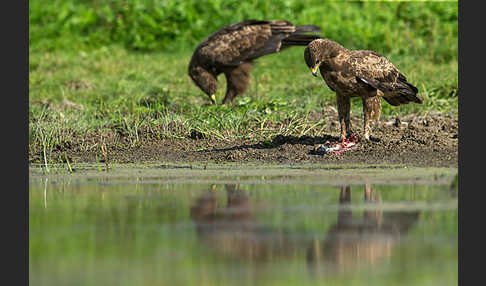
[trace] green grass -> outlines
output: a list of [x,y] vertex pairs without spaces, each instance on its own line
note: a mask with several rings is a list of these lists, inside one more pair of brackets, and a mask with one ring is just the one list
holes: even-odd
[[[62,50],[53,52],[35,52],[30,54],[29,88],[30,110],[30,144],[38,145],[49,140],[56,144],[69,141],[74,135],[107,130],[120,133],[136,145],[144,131],[160,138],[179,138],[189,136],[192,130],[197,130],[207,135],[222,139],[235,138],[250,138],[268,139],[277,134],[291,134],[304,135],[313,130],[317,131],[334,118],[324,119],[321,123],[305,120],[311,110],[319,110],[328,105],[335,105],[335,95],[324,83],[322,79],[312,77],[303,61],[303,48],[296,47],[284,52],[259,59],[252,73],[251,86],[244,97],[236,98],[234,107],[221,105],[207,106],[207,97],[192,82],[187,73],[187,66],[192,51],[144,53],[131,52],[120,46],[110,46],[89,51]],[[425,105],[412,104],[396,107],[383,103],[383,116],[392,116],[414,112],[428,112],[434,110],[445,112],[457,112],[457,60],[436,65],[418,57],[397,57],[391,59],[419,89],[425,99]],[[221,102],[225,91],[225,78],[221,74],[217,100]],[[353,113],[361,114],[361,101],[353,100]],[[82,107],[74,108],[62,104],[65,99]],[[73,87],[69,82],[77,82],[80,88]]]
[[252,0],[248,1],[232,0],[188,0],[182,1],[160,0],[126,0],[122,1],[102,0],[30,0],[29,5],[29,42],[45,49],[74,48],[81,46],[102,46],[111,43],[119,43],[130,49],[150,51],[161,50],[177,50],[182,47],[189,48],[193,47],[210,32],[214,31],[225,25],[248,19],[285,19],[297,24],[315,24],[321,27],[326,36],[351,48],[366,47],[379,52],[406,54],[427,54],[436,62],[452,59],[457,52],[458,12],[458,1],[435,1],[431,2],[403,1],[373,1],[267,0]]
[[[318,135],[333,118],[323,118],[318,121],[307,119],[310,111],[319,111],[327,105],[335,106],[335,95],[324,83],[322,79],[312,77],[303,60],[303,47],[298,47],[259,59],[252,73],[251,85],[244,97],[235,98],[233,106],[207,106],[207,97],[192,82],[187,73],[187,66],[194,48],[205,36],[222,25],[248,18],[285,18],[299,24],[315,23],[321,26],[326,36],[354,49],[373,49],[390,59],[418,89],[425,101],[423,105],[412,104],[396,107],[383,103],[383,117],[437,111],[444,113],[457,113],[458,66],[457,57],[457,3],[349,3],[327,2],[321,5],[314,1],[309,1],[306,6],[293,1],[271,5],[256,1],[240,4],[233,17],[224,10],[208,11],[218,1],[208,1],[204,7],[192,6],[190,1],[178,8],[169,2],[162,10],[169,14],[182,16],[170,9],[185,9],[184,24],[174,24],[175,35],[169,40],[155,30],[129,28],[125,25],[136,25],[136,21],[109,25],[96,19],[108,13],[106,1],[89,1],[78,3],[49,1],[40,3],[31,0],[30,10],[29,85],[29,149],[31,153],[44,153],[48,158],[53,149],[76,148],[83,151],[99,147],[108,136],[119,133],[130,146],[142,145],[145,138],[184,138],[197,131],[209,137],[225,140],[240,138],[266,141],[277,135]],[[141,36],[147,48],[138,48],[129,36],[134,31],[153,31],[153,39],[171,44],[165,47],[151,46],[148,36]],[[144,7],[154,1],[131,1],[127,13],[136,13],[141,19],[155,11]],[[224,75],[220,75],[217,98],[220,103],[226,90]],[[361,101],[357,97],[352,104],[352,113],[361,115]],[[198,17],[191,13],[202,8]],[[161,20],[161,25],[169,24]]]

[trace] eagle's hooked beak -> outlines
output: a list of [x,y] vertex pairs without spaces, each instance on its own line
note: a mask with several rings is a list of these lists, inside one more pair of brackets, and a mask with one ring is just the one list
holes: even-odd
[[214,94],[210,96],[211,104],[215,104],[216,100],[216,98]]
[[312,75],[316,77],[318,76],[318,71],[320,64],[320,63],[311,68]]

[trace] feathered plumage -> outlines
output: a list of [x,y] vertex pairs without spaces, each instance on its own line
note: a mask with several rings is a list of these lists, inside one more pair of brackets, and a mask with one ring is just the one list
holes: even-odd
[[417,95],[418,89],[407,81],[406,77],[385,57],[375,52],[366,50],[349,50],[337,43],[328,39],[318,39],[311,42],[304,51],[304,58],[307,65],[316,77],[318,68],[328,87],[336,92],[339,118],[341,126],[341,139],[345,138],[352,133],[350,121],[350,97],[361,97],[363,102],[364,124],[364,139],[369,139],[371,131],[370,122],[379,119],[381,112],[381,97],[394,106],[411,102],[422,104],[424,102]]
[[275,20],[271,21],[253,20],[248,20],[227,26],[210,35],[199,44],[192,56],[189,66],[189,75],[197,86],[208,95],[214,104],[214,95],[218,87],[217,75],[224,73],[227,80],[227,90],[223,103],[229,103],[238,95],[242,94],[248,87],[253,60],[268,54],[276,53],[288,47],[297,45],[306,46],[312,41],[320,37],[316,35],[303,34],[307,32],[320,32],[320,28],[313,25],[294,26],[291,22]]

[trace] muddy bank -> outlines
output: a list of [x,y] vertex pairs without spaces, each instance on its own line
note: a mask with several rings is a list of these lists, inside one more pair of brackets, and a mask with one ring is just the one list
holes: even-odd
[[[377,139],[370,142],[359,142],[355,148],[339,155],[331,154],[321,155],[313,152],[318,144],[338,139],[339,125],[337,121],[332,121],[319,136],[286,136],[278,135],[266,141],[257,141],[237,139],[233,140],[220,140],[213,138],[206,138],[196,133],[181,139],[157,139],[141,135],[142,139],[135,147],[117,134],[106,134],[106,136],[88,136],[80,138],[73,138],[69,145],[56,146],[52,154],[52,159],[61,161],[67,158],[72,163],[109,161],[109,163],[147,163],[151,162],[198,163],[204,162],[215,163],[227,163],[231,162],[244,163],[300,164],[304,163],[345,164],[363,163],[372,164],[400,164],[415,166],[458,167],[458,116],[436,114],[430,114],[423,116],[410,115],[399,118],[382,118],[373,129],[372,136]],[[42,163],[42,151],[30,151],[29,156],[29,163]],[[361,132],[362,118],[360,114],[352,118],[352,124],[357,131]],[[93,148],[80,148],[80,141],[85,142],[88,138]],[[310,115],[317,121],[325,115],[318,112]],[[101,150],[100,145],[104,145],[105,153]],[[103,138],[103,142],[97,142],[98,138]]]
[[445,185],[450,191],[457,191],[457,168],[431,167],[406,167],[397,165],[345,164],[300,164],[296,165],[256,163],[237,164],[233,163],[202,163],[152,163],[130,164],[111,164],[108,171],[103,164],[80,163],[75,166],[73,172],[62,170],[47,172],[39,166],[33,166],[29,168],[29,181],[34,182],[68,184],[87,183],[86,182],[110,184],[240,184],[307,185],[311,184],[324,185],[361,184],[367,183],[404,185],[408,184],[421,185]]

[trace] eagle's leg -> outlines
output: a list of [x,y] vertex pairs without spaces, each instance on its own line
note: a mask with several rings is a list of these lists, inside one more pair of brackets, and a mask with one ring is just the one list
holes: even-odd
[[250,79],[250,72],[252,67],[252,63],[243,63],[235,68],[231,68],[224,71],[227,81],[227,89],[225,97],[223,100],[223,104],[227,104],[231,102],[235,97],[244,93],[248,87]]
[[381,102],[380,97],[375,95],[376,96],[368,96],[362,97],[363,106],[364,122],[364,137],[366,140],[370,140],[371,131],[371,127],[370,124],[375,122],[375,121],[379,119],[381,112]]
[[229,86],[229,80],[227,80],[227,84],[228,83],[226,92],[225,96],[223,100],[223,104],[227,104],[231,102],[237,95],[236,90]]
[[341,140],[345,140],[347,136],[352,134],[351,124],[350,119],[350,97],[341,95],[337,93],[336,96],[337,97],[338,113],[341,128],[341,132],[340,136]]
[[341,190],[339,200],[340,203],[349,203],[351,200],[351,190],[349,185],[343,185],[342,187],[341,185]]
[[[345,225],[350,223],[350,220],[352,216],[352,213],[351,209],[345,207],[343,208],[339,208],[337,221],[338,225]],[[339,199],[339,204],[345,205],[350,203],[351,201],[351,190],[350,185],[343,185],[340,192]]]
[[[382,224],[383,217],[383,213],[382,210],[376,209],[378,210],[365,210],[363,216],[364,219],[366,223],[369,223],[369,225],[375,225],[377,226]],[[380,197],[378,193],[377,195],[372,189],[371,184],[367,183],[365,185],[365,196],[364,200],[365,202],[376,203],[380,201]]]
[[371,185],[368,183],[365,184],[365,189],[364,200],[366,201],[370,201],[372,196],[372,191],[373,193]]

